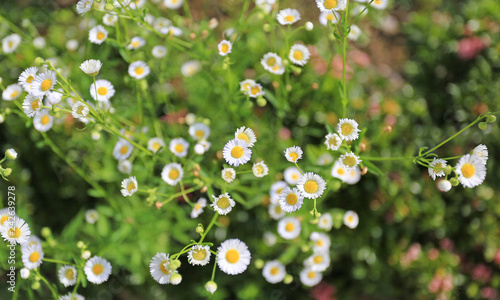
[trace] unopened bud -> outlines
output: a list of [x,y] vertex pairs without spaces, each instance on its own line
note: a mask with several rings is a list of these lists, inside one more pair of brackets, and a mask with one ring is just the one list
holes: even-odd
[[49,227],[43,227],[41,231],[42,236],[46,238],[50,237],[51,235],[51,231]]
[[267,23],[263,25],[263,28],[264,32],[270,32],[271,28],[270,24]]
[[36,281],[32,283],[31,288],[34,290],[38,290],[40,288],[40,284],[39,281]]
[[212,294],[217,290],[217,284],[213,281],[208,281],[205,285],[205,289]]
[[163,205],[164,204],[160,202],[156,202],[155,205],[157,209],[161,209]]
[[85,249],[86,247],[83,241],[78,241],[77,243],[77,247],[80,249]]
[[283,282],[286,284],[289,284],[293,282],[293,276],[289,274],[286,274],[286,275]]
[[196,36],[197,37],[195,33],[190,33],[189,36],[191,40],[196,40]]
[[14,160],[17,158],[17,153],[13,148],[9,148],[11,149],[6,150],[5,155],[7,159]]
[[383,128],[384,132],[392,132],[392,126],[387,126]]
[[40,57],[37,57],[34,62],[35,66],[40,66],[44,63],[44,59]]
[[85,259],[86,260],[90,258],[91,254],[92,253],[88,250],[84,250],[86,251],[83,251],[81,255],[82,259]]
[[113,4],[111,3],[106,3],[105,7],[104,8],[105,10],[109,12],[113,10],[114,8]]
[[443,172],[447,175],[451,174],[452,170],[452,167],[448,165],[443,169]]
[[201,193],[206,193],[208,189],[208,188],[209,187],[205,186],[201,189]]
[[487,128],[487,123],[485,122],[480,122],[478,126],[481,130],[486,130]]
[[173,273],[170,278],[170,283],[173,285],[177,285],[181,283],[182,279],[182,275],[181,275],[177,273]]
[[305,27],[306,30],[308,31],[312,31],[314,27],[313,23],[311,22],[306,22]]
[[198,226],[196,227],[196,231],[199,235],[200,234],[204,233],[204,229],[202,224],[198,224]]
[[264,265],[264,261],[261,259],[257,259],[255,262],[255,267],[258,269],[262,269]]
[[366,149],[366,144],[364,143],[360,143],[359,146],[359,151],[365,151]]
[[181,265],[181,264],[180,260],[176,259],[175,260],[171,260],[169,265],[167,269],[174,270],[178,269]]
[[452,178],[451,177],[450,182],[452,185],[453,186],[457,186],[459,184],[459,180],[456,178]]
[[317,90],[319,88],[319,84],[315,82],[312,84],[312,89]]
[[487,121],[485,122],[492,123],[496,122],[496,116],[492,115],[491,115],[487,117]]

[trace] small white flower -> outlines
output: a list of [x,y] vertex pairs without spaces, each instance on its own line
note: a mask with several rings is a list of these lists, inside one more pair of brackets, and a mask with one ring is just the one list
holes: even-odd
[[37,75],[34,80],[32,87],[32,94],[38,96],[42,96],[46,94],[54,87],[57,82],[56,77],[56,73],[53,71],[47,71],[45,72]]
[[59,90],[53,91],[51,91],[46,94],[45,98],[49,105],[56,105],[60,103],[62,99],[63,94],[61,90],[57,89]]
[[439,191],[443,192],[447,192],[452,189],[452,185],[450,181],[445,179],[442,179],[437,181],[437,187]]
[[78,14],[83,15],[89,11],[92,7],[93,3],[93,0],[80,0],[76,5],[76,9]]
[[166,145],[162,138],[156,137],[149,139],[147,149],[154,153],[156,153],[161,152]]
[[90,224],[95,224],[99,218],[98,212],[97,211],[93,209],[90,209],[86,211],[85,215],[86,221]]
[[112,268],[111,264],[106,260],[98,256],[94,256],[87,261],[84,268],[85,273],[89,282],[96,284],[100,284],[108,280],[110,273],[111,275]]
[[123,196],[132,196],[138,189],[138,184],[135,176],[131,177],[130,177],[123,180],[121,184],[122,189],[121,192]]
[[249,95],[250,89],[251,86],[256,84],[256,82],[254,80],[250,79],[245,79],[245,80],[240,82],[240,92],[241,90],[244,94]]
[[270,283],[275,284],[280,282],[284,279],[286,275],[286,271],[285,267],[282,263],[277,260],[273,260],[266,263],[263,268],[262,273],[264,278]]
[[132,163],[128,160],[120,160],[117,167],[120,172],[126,174],[130,174],[132,171],[132,167],[133,169]]
[[431,176],[434,181],[436,178],[437,177],[441,177],[445,176],[444,169],[447,165],[447,163],[444,159],[440,159],[434,158],[432,162],[430,163],[429,164],[430,168],[428,168],[428,171],[430,178]]
[[7,86],[3,92],[2,93],[2,99],[6,101],[11,101],[19,97],[21,94],[23,90],[21,85],[16,84],[12,84],[8,86]]
[[252,168],[252,173],[253,171],[254,176],[258,177],[262,177],[266,176],[269,172],[269,168],[268,167],[264,162],[265,161],[260,161],[262,162],[255,163]]
[[296,9],[292,9],[288,8],[280,11],[277,16],[277,19],[280,24],[283,25],[293,24],[301,19],[300,14]]
[[341,166],[343,166],[346,170],[347,171],[354,169],[355,167],[359,165],[359,164],[362,160],[352,152],[348,152],[340,156],[338,161],[340,162]]
[[294,147],[290,147],[285,150],[285,156],[286,158],[289,162],[296,163],[300,158],[301,160],[302,156],[303,152],[301,148],[297,146],[292,146]]
[[261,64],[264,68],[264,69],[268,71],[272,71],[276,66],[281,66],[282,64],[282,58],[275,53],[269,52],[265,54],[261,60]]
[[278,220],[285,216],[285,211],[283,210],[278,202],[271,202],[268,207],[268,212],[271,218],[275,220]]
[[189,129],[189,134],[196,140],[205,140],[209,137],[210,133],[210,128],[206,125],[202,123],[195,123],[191,125]]
[[312,247],[314,252],[319,252],[317,251],[324,252],[328,252],[331,245],[331,241],[327,234],[324,233],[314,232],[310,234],[310,239],[312,243]]
[[110,99],[115,93],[115,90],[112,84],[108,80],[102,79],[100,79],[90,85],[90,93],[93,99],[97,100],[98,101],[106,101]]
[[177,273],[177,270],[171,270],[168,268],[170,262],[169,255],[164,253],[158,253],[151,259],[150,266],[150,272],[153,278],[160,284],[169,284],[172,273]]
[[288,240],[294,239],[298,237],[300,235],[301,231],[301,226],[300,222],[297,218],[293,217],[285,217],[278,222],[278,232],[281,237]]
[[236,171],[232,168],[225,168],[221,171],[221,175],[222,179],[228,183],[229,183],[233,182],[236,176]]
[[34,128],[38,131],[41,132],[45,132],[51,129],[53,125],[54,118],[53,117],[49,115],[49,110],[47,109],[41,109],[43,110],[39,111],[33,119]]
[[127,49],[132,50],[138,49],[145,45],[146,43],[146,41],[142,38],[137,36],[132,38],[130,43],[127,45]]
[[183,1],[185,0],[164,0],[163,2],[166,7],[170,9],[176,9],[180,8],[183,4]]
[[361,174],[360,169],[357,165],[355,168],[353,168],[346,170],[347,172],[344,178],[343,179],[344,182],[350,185],[353,185],[357,183],[361,178]]
[[118,160],[124,160],[129,158],[134,149],[134,146],[126,140],[120,139],[116,144],[113,151],[113,156]]
[[20,275],[22,279],[28,279],[30,275],[30,270],[26,268],[22,268],[20,271]]
[[359,136],[359,132],[362,131],[358,129],[358,124],[355,120],[351,119],[340,119],[340,120],[337,126],[337,130],[339,135],[343,140],[350,141],[356,140]]
[[270,188],[270,194],[271,198],[276,198],[276,203],[278,199],[278,198],[284,190],[284,189],[288,188],[288,184],[284,181],[278,181],[274,183],[273,183]]
[[243,273],[247,268],[250,263],[251,258],[251,254],[246,244],[238,239],[230,239],[225,241],[218,247],[217,262],[218,267],[225,273],[231,275],[235,275]]
[[8,54],[14,52],[17,48],[21,42],[21,37],[17,34],[12,34],[8,36],[7,36],[3,39],[2,40],[2,49],[4,53]]
[[218,196],[219,197],[212,196],[214,199],[210,206],[218,213],[221,215],[225,215],[229,213],[235,205],[235,201],[230,197],[228,193],[225,193]]
[[107,38],[108,34],[107,30],[102,26],[100,25],[98,25],[94,27],[89,31],[89,40],[91,43],[98,44],[102,44],[105,40]]
[[263,238],[264,243],[269,247],[271,247],[275,245],[277,241],[277,236],[272,233],[268,231],[264,233]]
[[180,157],[184,157],[187,155],[189,147],[189,143],[182,138],[175,138],[170,141],[169,148],[170,150],[175,156]]
[[330,24],[336,24],[338,19],[339,20],[341,19],[340,15],[336,12],[329,11],[321,12],[321,13],[319,17],[319,22],[324,26],[328,26],[330,21]]
[[181,73],[186,77],[190,77],[194,75],[200,71],[201,69],[201,62],[197,60],[191,60],[193,61],[189,61],[183,64],[181,68]]
[[248,147],[248,143],[244,140],[240,139],[233,139],[228,142],[224,147],[223,152],[223,156],[228,164],[236,167],[240,165],[246,164],[250,159],[252,154],[252,150]]
[[357,41],[361,35],[362,31],[361,30],[357,25],[353,24],[350,27],[350,31],[347,37],[349,39],[353,41]]
[[66,41],[66,49],[71,52],[73,52],[77,50],[79,45],[78,41],[74,39],[73,39]]
[[330,133],[326,135],[325,139],[325,145],[327,146],[327,150],[331,150],[335,151],[339,149],[342,144],[342,140],[338,134],[332,133]]
[[183,172],[182,165],[181,165],[177,163],[172,163],[165,165],[165,166],[162,171],[161,176],[164,181],[168,184],[172,186],[174,186],[179,183],[183,176]]
[[317,285],[322,279],[322,275],[320,272],[316,272],[314,271],[310,268],[304,268],[300,273],[300,279],[302,283],[306,286],[311,287]]
[[25,114],[29,117],[33,117],[42,109],[43,105],[43,96],[35,96],[31,94],[28,94],[24,100],[22,106],[23,109]]
[[156,58],[162,58],[166,56],[167,52],[167,48],[164,46],[158,45],[154,47],[153,47],[152,51],[152,55]]
[[134,62],[133,62],[129,65],[128,72],[130,76],[136,79],[142,79],[146,77],[150,73],[150,69],[148,65],[145,62],[141,61],[136,61]]
[[76,284],[77,274],[77,272],[74,266],[65,265],[58,270],[58,276],[59,280],[65,287],[72,286]]
[[[18,83],[28,92],[31,92],[33,89],[33,83],[38,71],[38,67],[30,67],[23,71],[20,75],[18,79]],[[17,95],[16,93],[15,96],[19,95],[20,91]]]
[[256,97],[262,96],[266,93],[265,92],[260,84],[254,84],[250,86],[248,92],[249,97],[254,98],[258,98]]
[[377,9],[381,10],[387,8],[389,0],[374,0],[371,4],[371,6]]
[[76,102],[72,107],[72,116],[77,119],[82,118],[84,118],[88,115],[89,111],[89,106],[81,102]]
[[224,56],[229,55],[227,54],[231,53],[232,48],[232,44],[230,41],[224,40],[218,44],[219,55]]
[[486,146],[482,144],[481,144],[474,148],[471,154],[476,156],[480,158],[483,162],[485,164],[487,163],[488,157],[488,150]]
[[24,265],[27,269],[32,270],[36,269],[42,264],[42,260],[44,256],[44,253],[41,246],[39,245],[32,245],[22,250],[22,260]]
[[346,9],[347,1],[345,0],[316,0],[316,3],[318,7],[322,12],[333,11],[342,11]]
[[11,149],[6,150],[5,155],[7,159],[13,160],[17,159],[18,154],[17,153],[13,148],[9,148]]
[[114,14],[108,13],[106,13],[103,17],[103,19],[102,20],[105,25],[110,26],[115,26],[116,23],[118,19],[118,16]]
[[71,292],[70,292],[67,294],[62,296],[57,300],[84,300],[86,299],[82,296],[78,294],[74,294]]
[[348,210],[344,215],[344,216],[343,220],[345,225],[350,228],[353,229],[357,227],[359,222],[359,218],[356,212]]
[[293,63],[298,65],[303,66],[307,63],[310,58],[310,53],[307,47],[301,44],[296,44],[291,47],[289,54],[289,58]]
[[98,74],[103,64],[102,64],[100,60],[99,60],[92,59],[84,61],[80,66],[80,69],[86,74],[90,76],[94,76]]
[[203,266],[208,264],[210,261],[211,251],[210,253],[210,248],[208,245],[204,246],[200,245],[194,245],[188,253],[188,262],[193,265],[199,265]]
[[291,188],[287,187],[280,194],[279,199],[279,203],[281,207],[285,212],[290,213],[296,211],[300,209],[303,203],[303,198],[304,198],[300,192],[297,188],[289,189]]
[[322,177],[318,175],[311,172],[306,172],[301,178],[297,186],[297,187],[302,193],[305,198],[312,199],[320,197],[324,192],[326,188],[326,183]]
[[314,271],[318,272],[322,272],[326,270],[330,265],[331,260],[329,254],[328,250],[323,252],[316,252],[310,256],[305,260],[304,265],[310,268]]
[[197,218],[202,212],[203,214],[203,209],[206,207],[207,201],[205,198],[200,198],[194,206],[190,214],[191,218]]
[[455,167],[455,171],[458,176],[459,181],[464,187],[471,188],[475,187],[483,183],[485,179],[486,175],[486,166],[484,163],[483,158],[476,155],[467,154],[461,157],[459,161]]
[[300,180],[301,176],[300,171],[294,166],[293,166],[286,168],[283,174],[286,182],[291,185],[297,185]]

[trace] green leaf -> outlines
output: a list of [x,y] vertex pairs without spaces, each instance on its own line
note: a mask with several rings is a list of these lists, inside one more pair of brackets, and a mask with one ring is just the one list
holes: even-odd
[[379,176],[383,176],[384,174],[379,168],[372,163],[366,160],[361,163],[365,166],[368,167],[368,171],[373,174]]

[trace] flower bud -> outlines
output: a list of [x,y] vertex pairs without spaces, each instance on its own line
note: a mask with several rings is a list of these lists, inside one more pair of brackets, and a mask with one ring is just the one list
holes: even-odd
[[492,115],[491,115],[487,117],[487,121],[485,122],[492,123],[496,122],[496,116]]
[[177,285],[181,283],[182,279],[182,275],[181,275],[177,273],[173,273],[170,278],[170,283],[173,285]]
[[51,236],[52,232],[51,234],[51,229],[48,227],[43,227],[41,231],[42,236],[46,238]]
[[481,130],[486,130],[487,128],[487,123],[485,122],[480,122],[478,126]]
[[37,57],[34,62],[35,66],[40,66],[44,63],[44,59],[40,57]]
[[80,249],[85,249],[86,247],[83,241],[78,241],[77,243],[77,247]]
[[167,269],[174,270],[178,269],[181,265],[181,264],[180,260],[176,259],[175,260],[171,260],[169,265]]
[[217,284],[213,281],[208,281],[205,285],[205,289],[212,294],[217,290]]
[[263,28],[264,32],[270,32],[271,28],[270,24],[267,23],[263,25]]
[[5,155],[7,159],[14,160],[17,158],[17,153],[13,148],[9,148],[11,149],[6,150]]
[[305,27],[306,30],[308,31],[312,31],[314,27],[313,23],[311,22],[306,22]]
[[284,282],[285,284],[289,284],[293,282],[293,276],[289,274],[286,274],[285,279],[284,277]]
[[36,290],[40,288],[40,284],[39,281],[36,281],[32,283],[31,288],[34,290]]
[[452,185],[453,186],[457,186],[459,184],[459,180],[456,178],[452,178],[451,177],[450,182]]
[[257,259],[255,262],[255,267],[258,269],[262,269],[264,265],[264,261],[261,259]]
[[203,225],[202,224],[198,224],[196,228],[196,232],[201,235],[204,231]]
[[450,175],[452,171],[452,167],[449,165],[447,165],[443,170],[443,171],[446,175]]
[[20,274],[21,278],[26,279],[30,276],[30,270],[26,268],[22,268],[20,271]]
[[113,10],[114,8],[113,4],[111,3],[106,3],[105,7],[104,8],[105,10],[109,12]]
[[437,182],[437,187],[439,191],[444,192],[449,192],[447,191],[451,190],[452,186],[451,182],[447,180],[443,179]]
[[83,251],[81,257],[86,260],[90,258],[91,254],[92,253],[88,250],[84,250],[86,251]]

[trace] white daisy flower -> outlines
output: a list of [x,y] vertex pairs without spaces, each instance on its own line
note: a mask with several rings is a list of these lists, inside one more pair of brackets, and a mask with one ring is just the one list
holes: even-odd
[[442,179],[437,181],[437,187],[439,191],[443,192],[447,192],[452,189],[452,185],[450,181],[445,179]]
[[324,233],[314,232],[310,234],[310,239],[312,243],[312,247],[314,252],[328,252],[331,245],[331,241],[327,234]]
[[309,268],[304,268],[300,273],[300,279],[302,283],[306,286],[311,287],[316,285],[321,282],[322,278],[322,273],[313,271],[313,270]]
[[45,132],[51,129],[53,125],[54,118],[49,114],[49,110],[47,109],[41,109],[36,115],[33,119],[34,128],[38,131],[41,132]]
[[331,176],[339,179],[343,182],[344,182],[348,172],[347,168],[337,160],[338,161],[335,161],[334,165],[331,171]]
[[24,244],[21,244],[21,250],[23,251],[32,246],[37,246],[41,247],[42,246],[41,241],[37,236],[31,235],[30,235],[27,240]]
[[100,79],[90,85],[90,93],[93,99],[97,100],[98,101],[106,101],[110,99],[115,93],[115,90],[112,84],[108,80],[102,79]]
[[194,245],[188,253],[188,262],[193,265],[199,265],[203,266],[207,265],[210,261],[211,251],[210,253],[210,248],[208,245],[204,246],[200,245]]
[[377,9],[381,10],[387,8],[389,0],[374,0],[371,4],[371,6]]
[[156,31],[160,32],[166,28],[168,28],[172,23],[171,21],[167,19],[162,17],[159,17],[154,20],[153,27]]
[[183,172],[182,165],[181,165],[177,163],[171,163],[166,165],[163,169],[161,174],[161,178],[168,184],[172,186],[174,186],[178,184],[182,178],[183,176]]
[[207,199],[203,198],[200,198],[194,206],[190,214],[191,218],[197,218],[203,211],[206,206],[207,202]]
[[250,263],[251,255],[246,244],[238,239],[229,239],[221,243],[222,244],[218,247],[217,262],[220,269],[225,273],[231,275],[235,275],[243,273],[247,268]]
[[350,31],[347,37],[348,39],[353,41],[357,41],[361,35],[362,31],[361,30],[357,25],[353,24],[350,27]]
[[217,289],[217,284],[213,281],[209,281],[204,285],[206,286],[204,286],[206,290],[212,294],[214,294],[214,293]]
[[317,160],[316,163],[320,166],[328,165],[333,162],[333,158],[331,154],[329,153],[324,153],[320,155]]
[[72,107],[72,116],[77,119],[84,118],[88,115],[89,111],[89,107],[85,104],[81,102],[76,102]]
[[30,270],[26,269],[28,268],[23,268],[20,270],[20,274],[21,278],[26,279],[28,279],[30,275]]
[[108,13],[106,13],[103,17],[103,19],[102,20],[105,25],[110,26],[115,26],[115,25],[118,20],[118,16],[114,14]]
[[42,109],[43,103],[43,96],[35,96],[31,94],[28,94],[24,100],[22,106],[23,109],[25,114],[29,117],[33,117]]
[[301,19],[300,14],[296,9],[292,9],[288,8],[280,11],[277,16],[277,19],[280,24],[283,25],[293,24]]
[[488,150],[486,146],[482,144],[481,144],[474,148],[471,154],[476,156],[480,158],[483,162],[485,164],[487,163],[488,157]]
[[[285,189],[288,188],[288,184],[284,181],[278,181],[274,183],[273,183],[270,188],[270,196],[273,198],[278,198]],[[277,200],[276,202],[278,202]]]
[[4,53],[8,54],[14,52],[17,48],[21,42],[21,37],[17,34],[12,34],[8,36],[7,36],[3,39],[2,40],[2,48]]
[[325,138],[325,145],[327,146],[327,150],[331,150],[335,151],[339,149],[342,144],[342,140],[338,134],[334,133],[328,133]]
[[102,26],[100,25],[98,25],[94,27],[89,31],[89,40],[91,43],[98,44],[102,44],[105,40],[107,38],[108,34],[107,30]]
[[130,4],[130,8],[133,9],[138,9],[142,8],[146,4],[146,0],[132,0]]
[[150,272],[153,278],[160,284],[170,284],[170,278],[173,273],[177,273],[177,270],[171,270],[168,268],[170,261],[169,254],[162,253],[158,253],[151,259],[150,266]]
[[134,62],[133,62],[129,65],[128,72],[130,76],[136,79],[142,79],[146,77],[150,73],[150,69],[148,65],[145,62],[141,61],[136,61]]
[[285,211],[283,210],[278,202],[271,202],[268,207],[268,212],[271,218],[275,220],[278,220],[285,216]]
[[330,24],[336,24],[338,19],[339,21],[340,19],[340,15],[336,12],[328,11],[324,11],[323,13],[322,11],[319,17],[319,22],[324,26],[328,26],[330,21]]
[[256,136],[253,130],[244,126],[237,129],[234,136],[235,136],[236,139],[241,139],[248,143],[248,147],[253,147],[256,141]]
[[277,236],[272,233],[268,231],[266,232],[265,232],[263,236],[263,240],[266,246],[271,247],[275,245],[277,241]]
[[138,184],[135,176],[131,177],[130,177],[123,180],[121,184],[122,189],[121,192],[123,196],[132,196],[138,189]]
[[90,224],[95,224],[99,218],[98,212],[94,209],[90,209],[86,211],[85,216],[86,221]]
[[277,230],[280,236],[285,239],[289,240],[297,238],[300,235],[301,231],[301,224],[299,220],[297,218],[293,217],[285,217],[278,222],[278,228]]
[[435,177],[441,177],[445,176],[444,169],[447,165],[447,164],[446,160],[442,159],[434,158],[432,162],[430,163],[429,164],[430,168],[428,168],[428,172],[430,177],[434,180],[437,178]]
[[41,246],[39,245],[32,245],[32,246],[25,248],[23,248],[22,253],[22,260],[24,265],[27,269],[32,270],[36,269],[41,265],[44,254]]
[[249,97],[254,98],[256,98],[260,96],[262,96],[266,93],[263,90],[262,86],[259,84],[254,84],[250,86],[248,92]]
[[156,58],[162,58],[166,56],[167,52],[167,48],[164,46],[158,45],[154,47],[153,47],[152,51],[152,55]]
[[60,103],[62,99],[63,93],[62,95],[62,91],[60,91],[59,89],[55,91],[51,91],[46,94],[45,98],[49,105],[56,105]]
[[79,46],[79,44],[77,40],[71,39],[72,40],[68,40],[66,44],[66,47],[69,52],[73,52],[77,50]]
[[14,245],[19,244],[23,244],[27,242],[31,232],[27,223],[23,219],[16,217],[18,216],[13,216],[4,222],[3,226],[0,228],[1,234],[5,241],[9,242],[9,243]]
[[174,36],[178,36],[182,35],[182,29],[179,28],[174,26],[168,26],[170,27],[165,27],[160,29],[160,33],[164,35]]
[[337,130],[339,135],[343,140],[350,141],[356,140],[359,136],[359,132],[362,131],[358,129],[358,124],[355,120],[351,119],[340,119],[340,120],[337,126]]
[[89,11],[92,7],[93,3],[93,0],[80,0],[76,5],[76,9],[78,14],[83,15]]
[[265,176],[269,173],[269,169],[267,165],[263,161],[257,163],[256,164],[255,162],[252,168],[253,175],[260,178]]
[[283,174],[284,174],[284,179],[288,184],[293,185],[297,185],[300,180],[301,176],[300,171],[294,166],[293,166],[286,168]]
[[285,212],[290,213],[296,211],[300,209],[303,203],[303,197],[299,190],[296,188],[291,189],[287,186],[281,193],[279,197],[279,203],[281,207]]
[[74,266],[73,266],[66,265],[61,267],[58,271],[58,276],[59,280],[65,287],[72,286],[76,284],[77,274],[77,272]]
[[252,150],[248,147],[248,143],[244,140],[240,139],[233,139],[228,142],[224,147],[223,152],[223,156],[228,164],[236,167],[240,165],[246,164],[250,159],[252,154]]
[[90,76],[95,76],[99,73],[100,69],[102,66],[103,65],[100,60],[91,59],[85,61],[80,65],[80,69],[86,74]]
[[113,156],[118,160],[124,160],[129,158],[132,153],[134,149],[134,146],[126,140],[120,139],[116,144],[113,150]]
[[228,183],[229,183],[233,182],[236,176],[236,171],[232,168],[225,168],[221,171],[221,175],[222,179]]
[[144,46],[146,43],[146,42],[143,38],[136,36],[131,39],[131,42],[127,45],[127,49],[131,50],[135,50],[140,48]]
[[163,2],[166,7],[172,9],[176,9],[180,8],[183,4],[183,0],[164,0]]
[[2,226],[7,225],[6,221],[7,222],[11,217],[11,222],[15,216],[16,216],[14,210],[10,210],[7,208],[3,208],[5,209],[0,209],[0,231]]
[[285,278],[286,274],[286,270],[284,265],[280,262],[278,260],[274,260],[266,263],[263,268],[262,272],[263,276],[269,283],[274,284],[281,282]]
[[345,225],[350,228],[353,229],[357,227],[359,222],[359,218],[356,212],[348,210],[344,215],[344,216],[343,220]]
[[270,71],[277,65],[282,65],[282,58],[275,53],[269,52],[265,54],[261,60],[261,64],[264,68],[265,70]]
[[349,170],[348,169],[346,175],[343,180],[346,184],[353,185],[357,183],[361,178],[361,174],[360,169],[357,165],[356,167]]
[[106,260],[98,256],[94,256],[87,261],[84,268],[85,273],[89,282],[96,284],[100,284],[108,280],[110,273],[111,275],[112,268],[111,264]]
[[224,40],[218,44],[219,55],[224,56],[229,55],[227,54],[231,53],[232,48],[232,44],[230,41]]
[[251,86],[256,84],[255,80],[249,79],[245,79],[245,80],[240,82],[240,92],[241,90],[244,94],[249,95],[249,91]]
[[8,159],[13,160],[17,159],[18,153],[12,148],[8,149],[7,149],[5,153],[5,157]]
[[122,173],[126,174],[130,174],[132,171],[132,167],[133,169],[132,163],[128,160],[120,160],[118,163],[117,169]]
[[202,155],[210,149],[211,145],[211,143],[205,140],[201,140],[195,145],[194,150],[196,154],[201,155]]
[[46,72],[39,74],[36,76],[32,85],[32,94],[36,95],[37,96],[43,96],[53,88],[57,82],[56,77],[56,73],[53,71],[46,71]]
[[182,138],[175,138],[170,141],[169,146],[170,151],[176,156],[179,157],[184,157],[187,155],[189,147],[189,143]]
[[359,165],[359,164],[362,160],[352,152],[348,152],[350,153],[346,153],[340,156],[338,161],[339,161],[344,168],[346,168],[346,171],[348,171],[355,168],[355,167]]
[[161,152],[166,145],[162,138],[156,137],[149,139],[147,149],[154,153],[156,153]]
[[458,179],[463,186],[468,188],[472,188],[482,184],[485,179],[486,175],[486,166],[484,163],[483,158],[476,155],[467,154],[461,157],[459,161],[455,167],[455,172],[458,176]]
[[301,44],[296,44],[291,47],[289,54],[289,58],[293,63],[298,65],[303,66],[307,63],[310,58],[310,52],[306,46]]
[[206,140],[210,134],[210,128],[206,125],[202,123],[195,123],[191,125],[189,129],[189,134],[196,140]]
[[312,199],[320,197],[324,192],[326,188],[326,183],[322,177],[318,175],[311,172],[306,172],[301,178],[297,186],[297,187],[302,193],[305,198]]
[[322,272],[326,270],[330,265],[331,261],[330,258],[329,253],[330,252],[327,251],[323,252],[316,252],[310,256],[304,261],[304,265],[314,271],[318,272]]
[[32,92],[33,83],[38,71],[38,67],[29,67],[21,73],[18,79],[18,83],[28,92]]
[[46,44],[46,42],[45,38],[39,36],[33,39],[33,46],[38,49],[42,49],[45,48]]
[[194,75],[200,71],[201,69],[201,62],[197,60],[191,60],[193,61],[189,61],[183,64],[181,68],[181,73],[186,77],[190,77]]
[[284,66],[280,64],[276,64],[276,65],[268,70],[271,73],[278,75],[283,75],[285,71],[285,67]]
[[212,196],[214,199],[210,206],[218,213],[221,215],[225,215],[229,213],[235,205],[235,201],[230,197],[228,193],[225,193],[218,196],[219,197]]
[[296,163],[300,158],[301,160],[302,156],[303,152],[301,148],[297,146],[293,146],[286,149],[284,153],[286,158],[289,162]]
[[21,94],[23,90],[21,86],[21,85],[16,84],[12,84],[8,86],[7,86],[3,92],[2,93],[2,99],[6,101],[11,101],[19,97]]
[[316,3],[318,7],[322,12],[333,11],[342,11],[346,9],[347,1],[345,0],[316,0]]
[[82,296],[78,294],[72,294],[72,292],[70,292],[67,294],[62,296],[57,300],[84,300],[86,299]]

